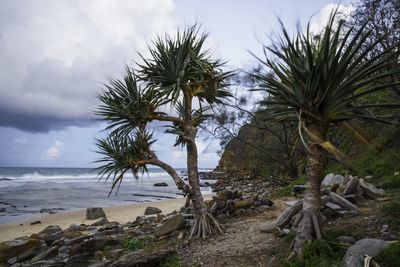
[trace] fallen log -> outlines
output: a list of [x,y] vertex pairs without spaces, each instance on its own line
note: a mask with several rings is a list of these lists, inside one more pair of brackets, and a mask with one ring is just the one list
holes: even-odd
[[352,211],[356,211],[358,210],[357,206],[356,206],[347,200],[337,194],[333,192],[331,192],[330,191],[329,196],[331,200],[331,201],[341,206],[342,207]]
[[293,205],[287,208],[278,218],[276,222],[276,225],[281,228],[286,225],[291,221],[291,218],[299,212],[300,212],[303,206],[303,200],[299,200]]
[[236,209],[245,208],[249,207],[254,204],[258,197],[257,195],[250,197],[246,199],[240,200],[234,200],[233,203],[233,207]]

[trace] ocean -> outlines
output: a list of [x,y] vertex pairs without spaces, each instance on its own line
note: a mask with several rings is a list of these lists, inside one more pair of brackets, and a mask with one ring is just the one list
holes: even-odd
[[[171,198],[182,198],[181,192],[177,188],[172,179],[168,174],[157,168],[150,168],[148,174],[140,175],[138,180],[130,173],[126,174],[117,195],[113,191],[109,197],[112,181],[99,180],[97,173],[88,168],[0,168],[0,224],[12,222],[23,219],[34,218],[47,213],[56,213],[68,210],[73,210],[91,207],[105,207],[136,203],[141,202],[149,202]],[[154,187],[154,183],[164,182],[169,185],[165,187]],[[184,177],[187,169],[177,169],[178,174]],[[202,193],[211,193],[210,187],[202,187]],[[202,169],[199,171],[206,172],[211,171],[211,169]]]

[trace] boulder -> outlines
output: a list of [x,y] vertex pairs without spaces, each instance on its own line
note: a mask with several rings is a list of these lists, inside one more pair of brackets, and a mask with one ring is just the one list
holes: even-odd
[[159,187],[167,187],[168,185],[168,184],[164,182],[159,182],[161,183],[156,183],[152,186]]
[[364,196],[366,196],[370,198],[374,198],[381,197],[385,195],[385,191],[383,189],[379,189],[377,188],[373,185],[369,183],[363,181],[363,179],[360,179],[359,184],[364,193]]
[[341,175],[337,174],[336,175],[331,173],[327,175],[326,175],[321,184],[326,187],[332,186],[336,184],[341,185],[343,183],[344,179],[345,178]]
[[363,260],[365,255],[373,257],[377,256],[380,250],[388,246],[390,242],[378,239],[366,238],[356,242],[355,244],[348,248],[343,259],[344,263],[344,267],[364,267]]
[[0,262],[5,262],[10,259],[28,250],[38,247],[42,244],[42,241],[38,239],[30,238],[19,238],[21,239],[16,239],[9,241],[1,242],[0,245]]
[[233,191],[224,189],[224,190],[219,191],[217,192],[217,196],[220,200],[225,201],[232,199],[234,194]]
[[94,220],[102,217],[106,218],[106,215],[103,209],[99,207],[90,207],[92,208],[87,208],[86,215],[86,219],[90,220]]
[[147,215],[152,215],[162,213],[162,210],[156,207],[150,207],[152,206],[148,207],[145,210],[144,214]]
[[50,244],[55,241],[62,238],[63,236],[63,232],[60,226],[56,225],[49,225],[37,234],[33,234],[31,237],[43,240],[48,244]]
[[341,210],[342,208],[342,207],[338,205],[331,202],[328,202],[324,204],[324,206],[333,210]]
[[54,246],[52,247],[51,247],[45,251],[34,257],[33,258],[31,261],[31,263],[32,263],[46,259],[52,257],[56,256],[58,253],[58,246]]
[[177,214],[179,215],[175,215],[167,219],[163,224],[159,226],[154,234],[157,237],[159,237],[167,235],[172,232],[176,230],[178,230],[185,227],[186,226],[186,222],[185,218],[181,215]]
[[117,261],[113,262],[112,266],[118,267],[133,266],[151,267],[156,266],[160,266],[160,265],[164,259],[173,254],[176,253],[175,249],[169,248],[167,249],[162,249],[152,252],[148,253],[144,253],[141,250],[129,253],[120,257]]
[[305,191],[306,187],[305,185],[294,185],[293,188],[293,192],[296,193],[300,193]]
[[345,188],[343,192],[343,195],[348,195],[352,194],[356,191],[359,181],[358,177],[356,175],[355,177],[351,177]]
[[93,222],[90,226],[100,226],[104,225],[108,223],[108,221],[105,217],[101,217],[99,218]]

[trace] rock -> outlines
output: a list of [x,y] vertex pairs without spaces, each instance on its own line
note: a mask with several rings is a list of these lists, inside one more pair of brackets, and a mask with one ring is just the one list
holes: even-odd
[[270,199],[266,197],[261,197],[263,198],[259,198],[256,202],[257,206],[263,206],[265,205],[270,207],[274,205],[274,204]]
[[167,235],[172,232],[176,230],[178,230],[185,227],[186,226],[186,222],[185,218],[181,215],[174,215],[166,220],[163,224],[159,226],[154,234],[157,237],[159,237]]
[[92,254],[90,253],[85,253],[83,254],[74,255],[70,257],[69,257],[65,264],[60,266],[71,267],[78,267],[89,266],[89,265],[91,262]]
[[164,182],[159,182],[161,183],[156,183],[152,186],[159,187],[167,187],[168,185],[168,184]]
[[124,251],[124,249],[112,249],[114,250],[110,250],[108,253],[108,257],[113,258],[111,259],[115,259],[119,258]]
[[92,208],[87,208],[86,215],[86,219],[90,220],[94,220],[102,217],[106,218],[106,215],[103,209],[99,207],[90,207]]
[[80,226],[76,224],[71,224],[69,228],[65,229],[65,232],[77,232],[81,231],[81,226]]
[[341,210],[342,208],[342,207],[338,205],[331,202],[328,202],[324,204],[324,206],[333,210]]
[[31,263],[32,263],[46,259],[52,257],[56,256],[58,253],[58,246],[54,246],[34,257],[33,258],[31,261]]
[[84,240],[89,239],[94,237],[94,234],[86,234],[88,235],[83,235],[69,240],[65,242],[65,245],[72,245],[83,242]]
[[305,191],[306,187],[305,185],[294,185],[293,188],[293,192],[296,193],[300,193]]
[[20,253],[17,257],[18,261],[21,262],[28,260],[41,253],[47,250],[48,246],[44,243],[43,242],[40,246],[31,248],[32,249],[27,250],[22,253]]
[[18,262],[18,258],[16,257],[12,257],[14,258],[10,258],[7,262],[7,264],[12,265]]
[[37,239],[31,238],[19,238],[21,239],[16,239],[9,241],[1,242],[0,245],[0,262],[5,262],[11,258],[12,258],[26,251],[39,246],[42,244],[42,241]]
[[100,217],[102,218],[99,218],[93,222],[90,226],[100,226],[104,225],[108,223],[108,220],[104,217]]
[[338,236],[336,239],[338,242],[348,244],[353,244],[357,241],[356,240],[354,237],[350,236]]
[[344,208],[348,210],[355,211],[359,210],[358,209],[357,206],[356,206],[339,195],[333,192],[331,192],[329,193],[330,201],[332,202],[339,205]]
[[357,204],[355,203],[357,202],[356,195],[352,194],[351,195],[347,195],[343,196],[346,200],[353,204]]
[[377,256],[380,250],[388,246],[390,242],[377,239],[367,238],[355,242],[355,244],[348,248],[343,259],[345,267],[363,267],[364,265],[363,263],[364,255],[367,255],[373,257]]
[[383,226],[382,224],[381,233],[383,233],[388,232],[389,228],[389,225],[388,224],[384,224]]
[[337,213],[339,216],[346,217],[350,217],[355,216],[359,213],[356,211],[351,211],[343,210],[339,210],[341,211],[337,211]]
[[354,176],[356,177],[351,177],[345,188],[343,192],[343,195],[348,195],[352,194],[356,191],[359,181],[358,177]]
[[326,175],[321,184],[321,185],[326,187],[335,185],[336,184],[341,185],[343,183],[344,179],[345,178],[341,175],[337,174],[336,175],[331,173],[327,175]]
[[112,266],[117,267],[135,266],[150,267],[155,266],[159,266],[162,261],[169,256],[174,254],[176,253],[175,249],[170,248],[168,249],[161,249],[154,252],[148,253],[143,253],[141,250],[137,251],[121,256],[117,261],[113,262]]
[[272,231],[276,226],[276,222],[271,222],[273,223],[265,223],[260,225],[258,229],[260,232],[267,233],[272,233]]
[[77,243],[71,246],[70,255],[82,255],[87,253],[94,254],[95,251],[104,250],[104,248],[109,247],[117,247],[122,248],[122,245],[121,245],[119,240],[115,238],[109,237],[97,237],[90,239],[86,240],[83,242]]
[[41,221],[39,220],[35,221],[34,221],[29,224],[31,225],[41,224]]
[[286,235],[286,233],[281,229],[279,229],[281,228],[277,226],[272,229],[272,234],[276,237],[281,237]]
[[233,191],[224,189],[225,190],[222,190],[218,192],[217,191],[217,196],[220,200],[225,201],[232,199],[234,194]]
[[57,240],[62,238],[63,236],[63,232],[59,225],[49,225],[37,234],[33,234],[31,237],[40,239],[45,241],[48,245]]
[[144,214],[147,215],[152,215],[162,213],[162,210],[156,207],[150,207],[152,206],[148,207],[145,210]]
[[385,191],[383,189],[379,189],[377,188],[373,185],[369,183],[363,181],[363,179],[360,179],[359,184],[364,193],[364,196],[366,196],[370,198],[374,198],[381,197],[385,195]]

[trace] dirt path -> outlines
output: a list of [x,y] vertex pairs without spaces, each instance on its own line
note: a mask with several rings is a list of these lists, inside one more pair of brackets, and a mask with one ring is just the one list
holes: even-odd
[[262,213],[251,216],[247,216],[231,219],[224,225],[225,233],[226,234],[209,238],[205,240],[197,240],[180,245],[179,250],[179,255],[182,260],[183,266],[208,266],[212,267],[223,266],[277,266],[282,259],[282,249],[286,250],[287,245],[282,242],[277,242],[275,237],[271,234],[261,233],[256,228],[262,223],[275,220],[287,206],[284,202],[292,200],[294,198],[284,198],[275,201],[273,208]]

